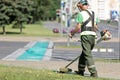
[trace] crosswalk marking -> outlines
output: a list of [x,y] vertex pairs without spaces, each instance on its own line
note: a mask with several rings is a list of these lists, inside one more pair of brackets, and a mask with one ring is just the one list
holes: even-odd
[[92,52],[98,52],[98,49],[93,49]]
[[103,52],[107,52],[107,49],[102,48],[98,51]]
[[114,52],[114,49],[110,48],[109,47],[108,52]]
[[[17,50],[3,58],[2,60],[8,60],[15,61],[18,57],[24,53],[25,53],[25,51],[33,46],[38,42],[36,41],[32,41],[25,46],[24,47]],[[49,41],[49,44],[44,57],[43,56],[43,60],[50,60],[50,59],[52,55],[52,51],[54,47],[53,42],[51,41]],[[42,41],[41,40],[41,42],[42,42]]]
[[114,52],[114,49],[112,48],[95,48],[91,51],[94,52],[105,52],[103,53],[107,52],[110,53]]

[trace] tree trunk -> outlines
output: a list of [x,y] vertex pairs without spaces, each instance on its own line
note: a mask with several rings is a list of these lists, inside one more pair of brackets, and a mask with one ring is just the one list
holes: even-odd
[[23,26],[21,22],[20,24],[20,35],[22,32],[22,26]]
[[3,28],[3,35],[5,35],[6,34],[5,27],[6,26],[1,27]]

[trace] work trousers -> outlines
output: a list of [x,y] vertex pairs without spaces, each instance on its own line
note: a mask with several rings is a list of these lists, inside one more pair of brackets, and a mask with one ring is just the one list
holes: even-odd
[[81,39],[82,53],[81,53],[78,64],[78,69],[81,73],[81,71],[84,72],[85,70],[86,65],[90,73],[96,73],[97,75],[97,72],[95,68],[94,59],[93,61],[92,52],[91,54],[93,47],[94,49],[95,41],[95,36],[93,35],[83,35],[82,34]]

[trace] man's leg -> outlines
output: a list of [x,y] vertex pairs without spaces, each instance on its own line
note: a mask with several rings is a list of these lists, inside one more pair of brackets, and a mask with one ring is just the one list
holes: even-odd
[[91,51],[94,46],[94,36],[83,36],[81,42],[82,40],[82,44],[83,52],[86,62],[86,64],[88,68],[89,72],[90,72],[92,77],[97,77],[97,73],[94,62],[91,52]]
[[78,74],[80,74],[80,75],[84,76],[84,75],[85,70],[86,62],[83,52],[82,52],[79,59],[78,66]]

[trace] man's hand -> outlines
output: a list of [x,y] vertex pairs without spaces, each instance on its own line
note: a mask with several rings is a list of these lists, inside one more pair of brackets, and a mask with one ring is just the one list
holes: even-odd
[[73,36],[70,32],[68,35],[71,39]]

